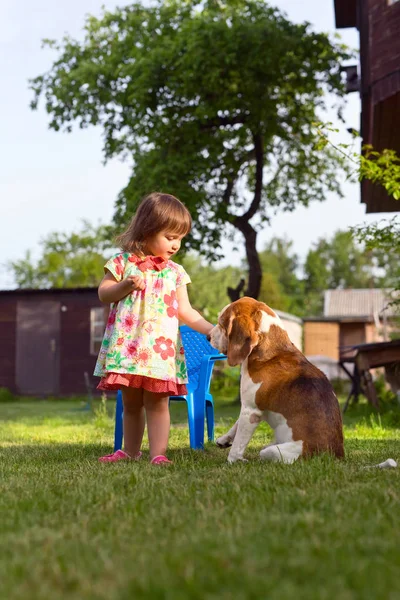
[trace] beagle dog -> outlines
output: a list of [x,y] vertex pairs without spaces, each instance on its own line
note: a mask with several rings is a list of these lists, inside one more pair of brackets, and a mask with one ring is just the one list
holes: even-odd
[[224,308],[210,337],[212,346],[228,356],[228,364],[232,366],[241,364],[241,409],[239,419],[227,433],[216,440],[217,445],[223,448],[231,446],[227,462],[243,461],[244,452],[260,420],[266,420],[275,432],[275,442],[261,450],[260,457],[265,460],[292,463],[300,457],[308,457],[321,452],[328,452],[339,458],[344,457],[343,435],[341,414],[337,398],[329,381],[321,371],[309,362],[290,340],[277,314],[265,304],[248,297],[243,297]]

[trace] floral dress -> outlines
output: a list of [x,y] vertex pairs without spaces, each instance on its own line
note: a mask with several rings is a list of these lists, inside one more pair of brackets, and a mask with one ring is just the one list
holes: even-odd
[[123,385],[171,395],[180,395],[186,393],[187,374],[184,351],[179,330],[177,288],[190,283],[190,279],[183,267],[171,261],[158,257],[149,256],[142,259],[133,254],[125,252],[112,257],[103,268],[112,274],[118,282],[129,276],[141,275],[145,280],[145,290],[135,290],[119,301],[111,305],[107,325],[95,369],[94,374],[102,378],[99,384],[98,389],[118,389]]

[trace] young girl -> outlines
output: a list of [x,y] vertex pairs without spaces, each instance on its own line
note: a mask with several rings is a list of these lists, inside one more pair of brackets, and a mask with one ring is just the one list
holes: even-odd
[[185,206],[175,196],[159,193],[153,193],[143,199],[125,232],[120,235],[118,240],[123,252],[110,259],[105,266],[105,275],[99,287],[99,297],[101,301],[111,306],[107,325],[94,374],[101,377],[98,388],[104,390],[122,390],[124,449],[100,458],[100,462],[113,462],[130,459],[139,459],[146,418],[147,422],[151,464],[171,463],[165,455],[167,447],[170,427],[169,396],[186,394],[187,377],[185,359],[179,329],[179,320],[203,334],[209,334],[213,327],[192,308],[188,297],[187,288],[190,279],[183,267],[170,260],[178,252],[182,240],[191,230],[191,217]]

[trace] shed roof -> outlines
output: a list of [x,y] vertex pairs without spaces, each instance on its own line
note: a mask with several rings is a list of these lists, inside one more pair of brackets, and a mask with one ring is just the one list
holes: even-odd
[[328,290],[324,292],[324,317],[365,317],[369,318],[378,317],[382,318],[383,316],[390,317],[398,314],[398,310],[390,303],[394,300],[390,289],[371,289],[342,289]]
[[26,296],[35,295],[58,294],[63,294],[68,293],[73,294],[80,293],[97,292],[98,288],[96,287],[76,287],[74,288],[19,288],[0,290],[0,295],[28,295]]

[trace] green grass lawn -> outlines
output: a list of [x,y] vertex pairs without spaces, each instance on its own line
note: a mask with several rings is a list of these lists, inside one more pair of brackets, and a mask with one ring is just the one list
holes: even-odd
[[[208,444],[204,452],[189,450],[184,405],[173,404],[170,453],[175,465],[161,469],[148,465],[146,450],[142,463],[103,465],[96,458],[112,449],[113,421],[98,409],[96,414],[80,410],[82,404],[76,401],[28,401],[0,404],[0,508],[0,596],[2,600],[86,599],[213,600],[374,599],[397,600],[400,596],[400,468],[386,471],[361,469],[363,465],[374,464],[391,457],[400,460],[400,434],[398,414],[384,414],[382,419],[372,416],[365,404],[351,409],[346,416],[346,461],[336,461],[326,456],[290,465],[261,463],[258,459],[259,449],[271,438],[267,425],[260,426],[247,453],[250,463],[227,465],[227,451]],[[217,434],[224,432],[238,413],[238,408],[225,401],[216,406]]]

